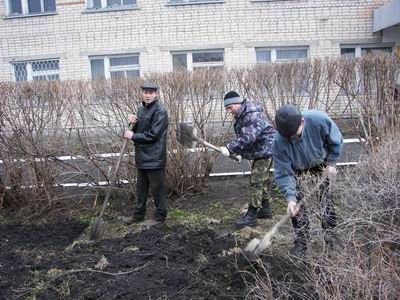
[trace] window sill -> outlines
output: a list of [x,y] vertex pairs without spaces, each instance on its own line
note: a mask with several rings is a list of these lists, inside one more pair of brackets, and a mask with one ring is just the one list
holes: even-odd
[[139,9],[137,5],[128,5],[124,6],[111,7],[103,8],[86,8],[86,10],[82,13],[89,13],[87,14],[94,13],[98,13],[109,12],[120,11],[133,10],[137,10]]
[[269,2],[276,1],[274,2],[281,1],[290,1],[288,0],[250,0],[250,2],[255,2],[253,3],[262,2]]
[[217,1],[209,0],[197,0],[199,1],[189,2],[176,2],[170,1],[165,5],[168,6],[177,6],[192,5],[209,4],[218,4],[225,3],[225,0],[215,0]]
[[4,19],[9,19],[26,18],[34,17],[49,16],[56,15],[59,13],[55,12],[46,12],[42,13],[37,13],[29,14],[13,15],[9,15],[2,18]]

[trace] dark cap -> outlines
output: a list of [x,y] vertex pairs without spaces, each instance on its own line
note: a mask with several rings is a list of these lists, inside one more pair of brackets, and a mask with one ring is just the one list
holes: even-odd
[[280,108],[277,112],[275,116],[275,124],[279,134],[285,137],[290,137],[294,135],[297,131],[301,124],[302,119],[302,115],[298,108],[292,105],[287,105]]
[[239,95],[238,93],[234,91],[231,91],[227,93],[224,98],[224,105],[225,107],[231,105],[231,104],[235,104],[242,103],[243,101],[243,100]]
[[146,81],[141,85],[141,89],[144,90],[153,91],[157,91],[159,90],[159,86],[156,84],[152,82]]

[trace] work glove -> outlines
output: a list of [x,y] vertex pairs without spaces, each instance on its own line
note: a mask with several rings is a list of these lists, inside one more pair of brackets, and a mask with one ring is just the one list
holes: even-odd
[[289,202],[288,200],[287,213],[292,217],[293,217],[297,215],[299,211],[300,208],[296,206],[297,203],[295,201],[291,200]]
[[329,165],[327,167],[326,165],[325,171],[326,175],[330,178],[335,177],[337,173],[337,170],[335,166]]
[[231,154],[228,148],[224,146],[223,146],[219,148],[221,152],[221,154],[225,157],[229,157]]

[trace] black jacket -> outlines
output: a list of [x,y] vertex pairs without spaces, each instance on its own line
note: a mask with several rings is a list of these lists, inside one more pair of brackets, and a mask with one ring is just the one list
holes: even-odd
[[133,129],[134,134],[132,139],[135,144],[135,157],[136,167],[139,169],[163,169],[166,165],[166,147],[168,123],[168,115],[162,103],[157,99],[145,107],[144,102],[138,113],[138,120]]

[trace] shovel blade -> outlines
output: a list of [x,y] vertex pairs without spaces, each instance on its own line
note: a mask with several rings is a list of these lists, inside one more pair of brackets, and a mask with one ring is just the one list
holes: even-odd
[[247,253],[255,253],[255,251],[260,242],[261,241],[257,238],[255,238],[251,240],[246,247],[244,251]]
[[196,134],[196,129],[192,127],[186,123],[179,123],[178,126],[176,134],[177,138],[177,141],[184,146],[188,147],[189,148],[195,148],[196,146],[196,138],[195,140]]

